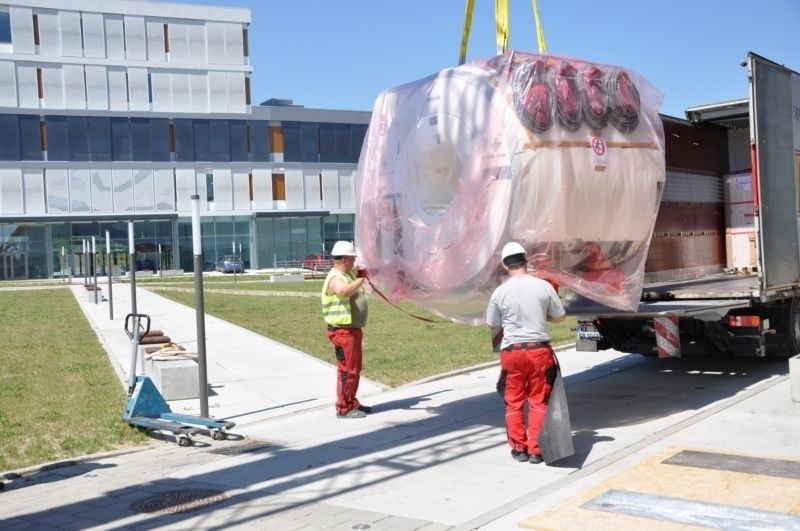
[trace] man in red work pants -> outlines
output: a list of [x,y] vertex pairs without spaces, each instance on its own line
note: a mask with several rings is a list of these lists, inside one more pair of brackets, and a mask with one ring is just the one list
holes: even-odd
[[[503,333],[501,348],[501,373],[496,387],[505,401],[505,417],[508,437],[512,458],[522,462],[539,463],[543,461],[538,441],[556,372],[556,362],[551,346],[546,322],[558,322],[565,319],[565,310],[551,283],[527,274],[527,257],[525,249],[517,242],[509,242],[502,249],[502,263],[509,276],[508,280],[496,288],[487,307],[486,322],[492,328],[502,327]],[[529,408],[527,429],[524,416],[524,409],[526,400]]]

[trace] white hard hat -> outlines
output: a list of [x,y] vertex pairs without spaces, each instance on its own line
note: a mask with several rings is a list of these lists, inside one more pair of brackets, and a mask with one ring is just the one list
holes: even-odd
[[338,256],[357,256],[356,250],[354,246],[351,242],[343,241],[337,241],[334,245],[331,251],[331,255],[335,257]]
[[504,259],[509,256],[520,254],[526,255],[526,251],[521,244],[511,241],[513,242],[506,243],[502,249],[501,258]]

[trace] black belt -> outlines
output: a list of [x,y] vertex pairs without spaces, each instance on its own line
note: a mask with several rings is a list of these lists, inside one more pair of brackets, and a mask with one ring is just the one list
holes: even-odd
[[546,342],[530,342],[516,343],[511,345],[501,350],[526,350],[546,348],[550,348],[550,341]]
[[340,329],[345,329],[350,330],[359,329],[356,327],[339,327],[331,325],[327,325],[327,330],[331,332],[334,332]]

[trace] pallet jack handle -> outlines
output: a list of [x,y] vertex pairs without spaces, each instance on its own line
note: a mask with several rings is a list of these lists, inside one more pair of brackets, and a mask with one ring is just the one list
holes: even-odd
[[[150,329],[150,319],[149,315],[143,314],[131,313],[126,315],[124,328],[126,333],[131,340],[131,364],[129,377],[128,396],[130,397],[133,393],[136,381],[136,364],[137,360],[139,339],[147,335]],[[144,326],[141,325],[144,320]],[[142,328],[145,331],[142,333]]]

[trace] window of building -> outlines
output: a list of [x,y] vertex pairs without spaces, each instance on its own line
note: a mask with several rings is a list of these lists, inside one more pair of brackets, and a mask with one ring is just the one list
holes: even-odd
[[282,129],[284,161],[289,161],[296,162],[302,160],[302,155],[300,123],[296,122],[283,122]]
[[365,124],[350,124],[350,131],[351,146],[350,150],[351,156],[349,162],[358,163],[362,147],[367,131],[368,126]]
[[211,120],[210,128],[211,134],[211,161],[225,162],[231,160],[230,144],[231,144],[228,124],[228,120]]
[[250,133],[250,152],[253,161],[269,161],[268,125],[266,121],[251,121],[249,129]]
[[101,117],[90,117],[88,120],[88,130],[90,158],[94,161],[112,161],[111,127],[109,118]]
[[48,160],[57,161],[65,161],[69,160],[69,135],[66,117],[62,116],[45,116],[47,156]]
[[155,161],[170,161],[170,125],[168,119],[150,119],[149,131],[150,143],[150,160]]
[[174,139],[174,152],[176,161],[194,161],[194,156],[193,125],[192,120],[186,119],[176,119],[173,121]]
[[11,32],[10,15],[7,9],[0,10],[0,43],[12,43]]
[[268,134],[269,140],[268,144],[270,149],[270,153],[283,153],[284,151],[283,132],[281,127],[275,126],[268,126]]
[[112,156],[114,161],[131,161],[131,138],[130,125],[127,118],[111,118],[111,132]]
[[350,162],[352,158],[350,153],[351,149],[350,124],[328,124],[324,123],[319,125],[320,149],[320,162],[344,163]]
[[231,161],[249,161],[247,122],[238,120],[232,120],[228,122],[229,130],[230,156]]
[[285,175],[281,173],[272,173],[272,196],[273,200],[286,200],[285,179]]
[[143,118],[131,118],[130,123],[130,138],[132,159],[138,161],[146,161],[150,160],[150,150],[149,119]]
[[10,115],[2,114],[0,117],[0,160],[11,161],[16,161],[20,160],[20,143],[18,119],[17,115]]
[[206,198],[208,202],[214,202],[214,185],[213,174],[209,172],[206,175]]
[[318,123],[302,122],[300,125],[300,133],[302,162],[319,162],[319,138]]
[[209,120],[192,120],[194,147],[194,160],[199,161],[212,161],[211,138],[211,126]]
[[66,117],[69,152],[69,160],[80,161],[86,161],[90,160],[89,144],[88,137],[88,126],[86,117],[74,116]]
[[41,122],[39,116],[31,115],[19,115],[19,127],[20,143],[22,160],[43,160],[44,157],[41,130]]

